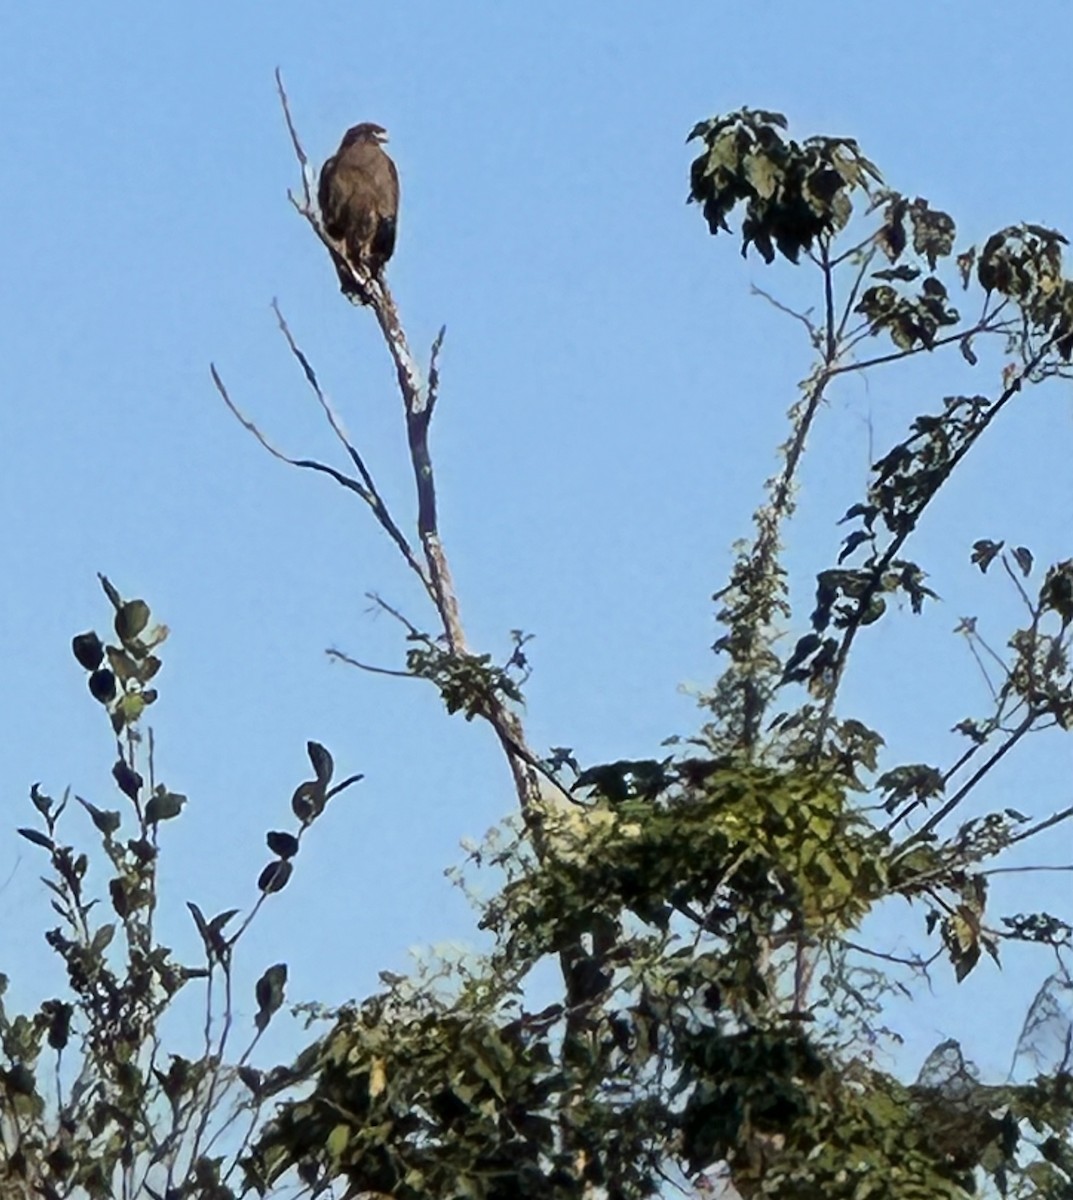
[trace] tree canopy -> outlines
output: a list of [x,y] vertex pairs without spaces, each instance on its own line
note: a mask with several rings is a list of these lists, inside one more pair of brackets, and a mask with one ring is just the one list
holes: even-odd
[[[158,855],[186,800],[157,779],[149,725],[167,629],[103,578],[115,639],[80,633],[72,647],[117,740],[115,811],[80,802],[96,833],[106,885],[91,883],[90,857],[70,841],[68,805],[34,788],[35,823],[18,831],[42,853],[59,923],[46,937],[66,966],[70,993],[27,1016],[0,1014],[0,1170],[6,1195],[231,1199],[248,1191],[482,1200],[602,1196],[630,1200],[678,1189],[703,1195],[892,1198],[1073,1195],[1073,1050],[1066,1025],[1064,1052],[1028,1083],[981,1079],[954,1039],[938,1045],[915,1082],[890,1069],[886,1001],[946,969],[960,982],[1014,941],[1038,944],[1052,969],[1025,1020],[1023,1042],[1060,1017],[1073,927],[1061,913],[990,911],[988,875],[1006,852],[1073,817],[1073,806],[1030,818],[1010,806],[967,818],[968,799],[1033,732],[1068,730],[1073,718],[1073,559],[1037,564],[1031,549],[966,530],[964,554],[1017,593],[1025,619],[997,649],[967,620],[958,631],[991,672],[991,708],[962,718],[949,761],[885,762],[884,735],[841,703],[855,651],[877,623],[920,612],[936,598],[912,539],[974,445],[1034,389],[1072,375],[1073,283],[1063,273],[1063,235],[1035,224],[1002,228],[979,246],[959,246],[954,217],[891,187],[851,138],[790,139],[782,114],[745,109],[697,124],[689,193],[714,236],[739,228],[742,252],[809,273],[817,304],[787,314],[807,326],[813,355],[788,416],[781,461],[717,599],[719,677],[703,696],[697,728],[628,760],[582,764],[570,748],[534,749],[525,731],[526,634],[517,631],[505,663],[470,647],[439,517],[430,430],[437,403],[442,331],[422,371],[387,283],[354,261],[323,226],[302,144],[287,112],[304,186],[293,202],[367,306],[396,370],[416,499],[413,527],[389,509],[361,449],[336,422],[315,370],[277,309],[282,331],[340,445],[343,465],[284,454],[239,407],[215,366],[214,386],[239,421],[278,459],[328,477],[366,507],[420,583],[429,608],[415,617],[376,597],[404,634],[405,674],[434,685],[447,711],[492,727],[511,773],[516,812],[470,852],[456,879],[472,893],[481,945],[458,959],[435,958],[342,1009],[303,1007],[322,1032],[290,1065],[256,1066],[257,1039],[287,1003],[284,961],[259,973],[252,1031],[234,1023],[234,957],[243,932],[300,868],[302,836],[361,775],[337,779],[331,753],[309,741],[311,776],[292,792],[292,828],[267,831],[269,855],[251,906],[208,915],[184,896],[205,950],[202,962],[181,966],[157,939]],[[892,369],[919,355],[951,355],[951,371],[973,374],[972,388],[932,400],[876,458],[865,494],[837,519],[845,529],[836,561],[817,574],[807,609],[795,608],[783,552],[801,465],[832,387],[843,376]],[[913,904],[915,949],[896,958],[859,940],[865,918],[896,898]],[[203,1014],[204,1048],[198,1059],[169,1052],[165,1014],[197,993]]]

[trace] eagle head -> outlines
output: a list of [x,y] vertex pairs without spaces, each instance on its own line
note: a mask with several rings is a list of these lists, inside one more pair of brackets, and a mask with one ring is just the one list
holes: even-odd
[[350,146],[361,142],[379,145],[387,144],[388,136],[386,128],[374,123],[364,122],[348,129],[342,140],[340,151],[344,150]]

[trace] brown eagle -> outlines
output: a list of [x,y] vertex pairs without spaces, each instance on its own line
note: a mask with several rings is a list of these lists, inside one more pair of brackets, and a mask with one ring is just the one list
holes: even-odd
[[[318,199],[325,231],[334,239],[345,244],[347,255],[351,263],[377,278],[394,251],[399,200],[399,184],[395,164],[381,147],[388,140],[386,130],[378,124],[362,123],[347,130],[336,153],[324,163],[319,176]],[[342,291],[368,304],[368,298],[357,284],[347,266],[335,255]]]

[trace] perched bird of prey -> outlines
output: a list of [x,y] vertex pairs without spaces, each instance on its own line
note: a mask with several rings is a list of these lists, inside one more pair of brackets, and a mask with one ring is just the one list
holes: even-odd
[[[381,147],[388,140],[386,130],[377,124],[361,123],[347,130],[336,153],[324,163],[319,177],[318,198],[324,227],[329,236],[344,243],[349,261],[376,278],[394,251],[399,200],[399,184],[395,164]],[[369,301],[343,262],[336,261],[342,290],[365,304]]]

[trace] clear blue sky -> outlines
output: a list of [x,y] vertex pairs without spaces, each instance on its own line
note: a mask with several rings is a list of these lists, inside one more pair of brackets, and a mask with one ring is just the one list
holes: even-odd
[[[795,132],[855,135],[892,185],[955,213],[962,245],[1021,218],[1073,230],[1068,129],[1073,11],[1066,0],[1042,0],[1015,20],[1008,3],[908,3],[891,12],[860,4],[364,3],[78,3],[7,5],[0,26],[0,107],[5,135],[3,219],[0,223],[0,494],[5,753],[0,758],[3,827],[27,823],[30,782],[112,806],[110,734],[68,650],[71,634],[109,619],[95,571],[148,602],[171,628],[155,721],[161,775],[192,802],[169,835],[164,882],[176,914],[164,931],[179,953],[197,954],[181,901],[215,911],[251,900],[266,829],[284,825],[310,736],[367,779],[312,831],[293,882],[248,940],[249,978],[280,957],[291,963],[290,998],[338,1001],[373,988],[379,967],[404,968],[408,945],[466,936],[469,914],[440,871],[511,806],[509,783],[488,731],[445,718],[431,689],[328,665],[327,645],[391,667],[402,658],[398,627],[367,614],[370,589],[427,623],[411,583],[365,512],[327,482],[271,462],[223,409],[208,380],[215,360],[236,398],[287,451],[328,456],[333,447],[268,310],[276,296],[400,516],[411,513],[409,478],[390,366],[370,320],[340,299],[325,255],[285,199],[299,178],[274,94],[273,68],[282,67],[306,149],[318,163],[359,119],[387,125],[404,186],[399,244],[389,275],[414,344],[425,347],[446,321],[442,395],[434,431],[443,527],[473,643],[505,657],[511,627],[535,633],[528,722],[534,745],[570,744],[584,762],[657,753],[660,738],[695,727],[695,709],[678,684],[711,682],[712,601],[774,457],[809,350],[799,328],[749,296],[749,284],[801,289],[790,271],[741,262],[734,239],[710,239],[697,211],[684,206],[693,122],[746,104],[786,111]],[[1069,556],[1073,433],[1067,388],[1032,395],[973,460],[917,550],[944,602],[912,627],[906,614],[875,631],[845,699],[892,741],[888,764],[951,755],[950,724],[987,708],[984,687],[951,627],[977,613],[999,644],[1019,615],[1006,588],[967,567],[967,547],[984,535],[1028,543],[1042,560]],[[825,565],[838,536],[832,522],[865,486],[870,424],[880,442],[964,382],[924,367],[911,376],[847,383],[823,414],[791,560],[805,571]],[[960,991],[906,1013],[909,1069],[936,1040],[957,1033],[985,1066],[1005,1068],[1016,1022],[1047,964],[1014,957],[1004,976],[985,964]],[[33,847],[0,833],[0,968],[13,976],[17,999],[58,987],[36,939],[50,915]],[[1042,744],[1011,761],[990,797],[1040,816],[1071,801],[1069,748]],[[1014,877],[1002,887],[1008,908],[1070,908],[1068,875]],[[1069,861],[1070,834],[1062,830],[1035,860]]]

